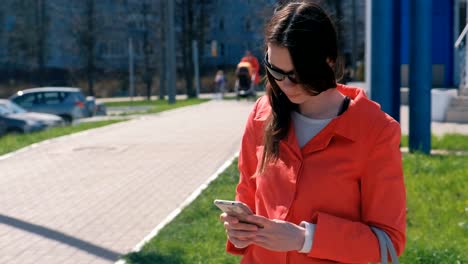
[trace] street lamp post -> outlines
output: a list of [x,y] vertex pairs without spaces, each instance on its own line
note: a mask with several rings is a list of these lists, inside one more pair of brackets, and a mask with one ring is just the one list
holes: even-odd
[[410,59],[409,96],[409,147],[410,151],[421,151],[429,155],[431,147],[431,99],[432,77],[432,60],[431,56],[432,50],[431,28],[432,22],[431,18],[432,14],[432,0],[412,0],[410,3]]
[[192,42],[192,46],[193,52],[192,50],[193,55],[194,71],[194,75],[196,91],[196,95],[197,99],[199,97],[200,89],[199,69],[198,52],[198,47],[197,42],[198,41],[194,40]]
[[368,88],[371,93],[371,98],[380,104],[383,111],[390,115],[399,122],[400,100],[400,69],[399,28],[400,24],[399,21],[400,17],[399,12],[399,0],[386,1],[376,0],[367,0],[367,5],[366,10],[367,16],[366,23],[367,29],[366,42],[366,73],[366,77]]
[[132,37],[130,37],[128,41],[129,62],[129,96],[131,100],[132,101],[133,101],[134,93],[134,69],[133,42]]
[[167,80],[168,86],[167,85],[168,97],[168,101],[171,105],[176,102],[176,65],[175,42],[175,38],[174,15],[174,0],[167,0],[167,7],[166,24],[167,28],[166,33],[166,39],[167,43],[166,48],[167,53],[166,62],[166,69],[168,72],[167,76]]

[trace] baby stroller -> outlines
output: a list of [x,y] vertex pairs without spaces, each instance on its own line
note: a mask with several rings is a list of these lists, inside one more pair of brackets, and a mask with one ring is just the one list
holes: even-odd
[[253,68],[249,62],[242,62],[237,65],[236,74],[236,80],[234,89],[236,94],[236,99],[238,100],[242,97],[247,98],[251,96],[255,98],[256,94],[254,82],[255,78],[255,74]]

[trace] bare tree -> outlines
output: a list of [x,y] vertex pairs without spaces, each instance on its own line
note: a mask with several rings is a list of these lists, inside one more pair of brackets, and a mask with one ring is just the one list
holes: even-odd
[[[328,0],[324,0],[324,5],[333,13],[335,21],[335,25],[337,30],[338,36],[341,36],[343,34],[342,29],[343,28],[340,24],[340,22],[343,18],[343,12],[342,5],[343,5],[342,1]],[[340,51],[342,51],[344,46],[344,43],[343,38],[339,37],[338,40],[338,47]]]
[[183,31],[182,40],[182,50],[183,70],[183,74],[185,78],[185,82],[187,87],[187,94],[189,98],[195,97],[196,95],[194,89],[193,76],[194,78],[193,57],[192,42],[194,39],[194,32],[195,30],[193,20],[193,12],[195,1],[193,0],[182,0],[181,2],[183,15],[182,16],[182,33]]
[[159,17],[160,25],[159,29],[160,39],[160,59],[159,82],[160,80],[159,87],[159,99],[163,101],[165,97],[166,83],[167,78],[166,77],[165,67],[166,61],[166,43],[165,36],[166,32],[165,31],[166,25],[164,24],[166,20],[165,18],[166,12],[165,13],[166,7],[165,2],[164,0],[160,0],[160,6],[159,4],[160,13]]
[[71,3],[69,7],[65,7],[63,3],[58,3],[53,6],[55,19],[62,21],[69,31],[62,34],[63,44],[60,48],[64,50],[67,54],[75,56],[79,58],[79,65],[64,65],[64,67],[72,71],[80,70],[83,71],[86,77],[87,85],[87,94],[95,97],[95,88],[97,64],[97,56],[96,52],[98,39],[98,34],[101,32],[97,22],[99,19],[97,16],[96,0],[83,0],[83,1]]
[[[156,54],[154,46],[156,41],[157,35],[157,21],[155,20],[156,14],[155,10],[149,2],[149,0],[145,0],[141,6],[141,16],[143,28],[142,36],[143,48],[143,80],[146,86],[147,99],[150,100],[152,88],[153,78],[155,67]],[[161,27],[163,25],[159,25]]]
[[45,45],[46,37],[46,11],[45,0],[35,0],[35,6],[36,37],[37,48],[35,53],[36,61],[37,59],[38,72],[39,76],[38,81],[41,86],[44,84],[45,66],[45,57],[46,43]]
[[205,42],[206,31],[209,30],[208,19],[208,15],[212,7],[212,0],[179,0],[179,11],[183,14],[180,22],[182,30],[181,41],[182,45],[181,50],[182,54],[178,57],[182,58],[183,73],[187,89],[187,94],[189,98],[197,96],[194,87],[194,69],[193,56],[192,41],[196,39],[199,44],[199,58],[204,48]]
[[202,58],[203,52],[206,46],[206,40],[207,36],[209,36],[208,32],[210,31],[210,16],[212,16],[215,11],[214,9],[215,5],[215,0],[197,0],[199,4],[195,6],[196,8],[194,12],[195,20],[194,18],[195,30],[195,38],[199,44],[198,47],[198,58]]
[[45,60],[47,52],[46,40],[47,36],[48,21],[46,11],[46,4],[45,0],[15,0],[12,5],[14,14],[16,18],[15,24],[13,28],[7,35],[8,43],[7,47],[8,59],[9,64],[22,69],[36,71],[37,77],[36,81],[38,85],[43,85],[45,81],[45,70],[46,64]]
[[96,64],[96,43],[97,39],[96,34],[96,23],[95,0],[86,0],[85,5],[85,9],[84,16],[81,21],[81,25],[78,26],[78,38],[79,46],[83,48],[81,50],[86,62],[85,64],[88,86],[88,95],[95,96],[94,88]]

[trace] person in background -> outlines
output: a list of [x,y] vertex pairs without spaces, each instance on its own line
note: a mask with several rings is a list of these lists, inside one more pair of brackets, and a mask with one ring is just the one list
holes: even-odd
[[380,109],[379,105],[367,98],[363,89],[337,84],[338,62],[337,33],[332,21],[320,6],[310,1],[287,3],[276,9],[265,31],[266,50],[264,60],[267,77],[266,95],[258,99],[248,118],[241,145],[238,163],[240,174],[240,179],[236,189],[236,199],[248,205],[254,214],[247,217],[242,221],[223,212],[220,216],[228,237],[226,252],[242,255],[241,263],[359,263],[380,262],[379,242],[371,227],[376,227],[388,234],[398,254],[403,254],[406,238],[406,202],[401,153],[399,148],[401,133],[399,124]]
[[259,71],[260,67],[258,60],[248,49],[245,53],[244,57],[242,57],[240,62],[248,62],[252,66],[254,75],[253,79],[254,81],[254,85],[257,86],[260,81]]
[[218,99],[223,99],[224,95],[225,85],[226,83],[226,79],[222,70],[218,70],[215,77],[214,81],[215,87],[215,98]]

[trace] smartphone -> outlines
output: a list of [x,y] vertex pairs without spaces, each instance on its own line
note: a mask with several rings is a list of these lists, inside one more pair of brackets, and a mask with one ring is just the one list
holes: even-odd
[[235,216],[244,217],[248,215],[252,215],[253,214],[249,207],[243,203],[238,201],[234,201],[222,200],[215,199],[217,200],[214,200],[214,204],[224,212],[228,214],[229,215]]
[[[216,199],[215,201],[214,199],[214,204],[221,210],[229,215],[237,217],[241,222],[247,223],[249,222],[245,221],[245,217],[249,215],[253,215],[253,213],[249,207],[245,204],[241,202],[237,201],[222,200]],[[261,227],[263,226],[258,226]]]

